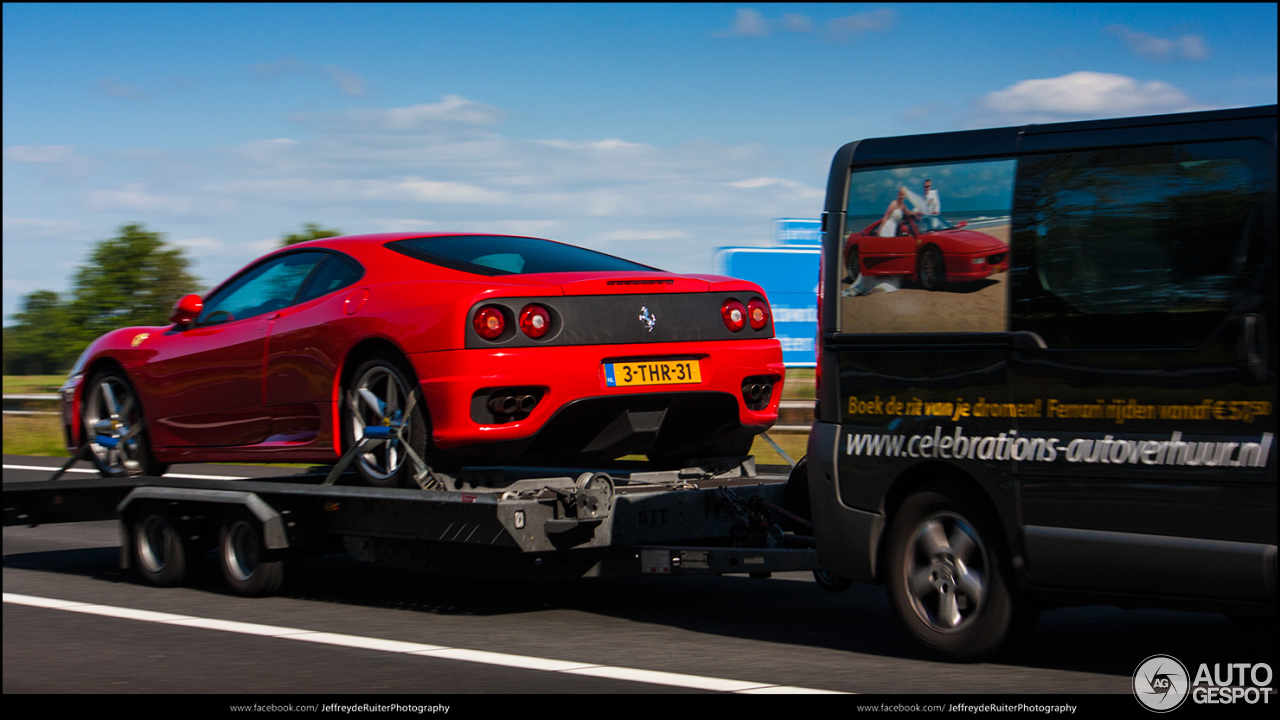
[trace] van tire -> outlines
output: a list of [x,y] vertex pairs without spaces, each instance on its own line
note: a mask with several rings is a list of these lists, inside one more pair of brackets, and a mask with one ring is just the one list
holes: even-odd
[[957,483],[933,483],[908,496],[896,513],[890,527],[883,576],[889,600],[902,629],[932,656],[951,661],[974,661],[989,657],[1019,638],[1036,618],[1033,606],[1016,588],[1009,556],[994,515],[980,498]]

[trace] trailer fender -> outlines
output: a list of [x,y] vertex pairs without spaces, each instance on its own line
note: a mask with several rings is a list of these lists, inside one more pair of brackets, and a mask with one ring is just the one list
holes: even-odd
[[281,550],[289,547],[284,521],[278,512],[254,493],[241,491],[153,487],[138,487],[131,491],[116,508],[121,518],[126,517],[127,510],[132,503],[143,500],[157,500],[196,503],[211,503],[237,505],[244,507],[262,523],[264,543],[269,550]]

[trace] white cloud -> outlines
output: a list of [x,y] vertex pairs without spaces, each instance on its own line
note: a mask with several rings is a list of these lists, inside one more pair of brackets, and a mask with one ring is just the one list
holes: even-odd
[[17,145],[5,149],[3,155],[5,160],[29,165],[39,169],[38,171],[61,175],[87,176],[95,170],[96,163],[87,156],[77,154],[71,146],[61,145]]
[[827,35],[830,40],[841,42],[847,42],[858,36],[873,32],[885,32],[892,26],[896,16],[895,10],[888,8],[884,8],[879,10],[833,19],[827,22]]
[[98,86],[100,90],[108,96],[136,101],[146,99],[146,95],[140,89],[135,86],[125,85],[119,82],[115,76],[105,76],[99,80]]
[[615,138],[596,141],[589,141],[575,142],[560,140],[541,140],[537,142],[546,146],[565,149],[610,150],[629,148],[638,148],[649,147],[643,144],[629,142]]
[[592,238],[599,241],[609,242],[618,241],[642,241],[680,239],[691,237],[688,232],[681,230],[645,230],[626,229],[594,234]]
[[768,22],[760,12],[749,9],[737,9],[735,17],[729,29],[715,33],[716,37],[763,37],[769,35],[771,31]]
[[1164,38],[1133,30],[1123,25],[1110,25],[1105,32],[1118,36],[1135,54],[1148,59],[1159,61],[1167,61],[1175,59],[1192,60],[1201,60],[1209,58],[1211,51],[1202,36],[1188,34],[1175,39]]
[[1003,122],[1050,122],[1067,119],[1094,118],[1185,111],[1200,109],[1182,90],[1162,81],[1143,82],[1123,75],[1081,71],[1055,78],[1024,80],[1002,90],[987,94],[978,104]]
[[210,237],[198,237],[194,238],[171,240],[171,244],[188,249],[197,250],[219,250],[226,246],[219,239]]
[[249,65],[257,81],[266,81],[286,77],[312,77],[323,76],[328,78],[339,91],[348,96],[363,96],[368,94],[367,83],[362,77],[340,66],[332,65],[321,67],[300,61],[291,56],[272,63]]
[[810,18],[807,16],[795,13],[787,13],[782,16],[782,24],[784,29],[791,32],[813,32],[814,26]]
[[3,219],[3,231],[6,241],[15,239],[36,238],[63,237],[81,232],[82,228],[80,223],[76,221],[39,218],[18,218],[4,214]]
[[59,145],[33,146],[27,145],[19,145],[4,149],[4,159],[27,163],[61,163],[73,157],[74,153],[71,146]]
[[162,195],[147,191],[143,183],[132,183],[119,190],[96,189],[88,191],[84,196],[87,206],[92,210],[102,212],[124,212],[153,213],[163,215],[180,215],[188,213],[195,209],[196,203],[191,197],[176,195]]
[[338,66],[326,66],[325,72],[342,93],[349,96],[365,96],[368,92],[366,82],[358,75]]
[[466,183],[425,180],[419,177],[408,177],[396,182],[388,183],[371,182],[362,194],[371,199],[390,198],[402,198],[425,202],[446,203],[503,203],[507,201],[505,195]]

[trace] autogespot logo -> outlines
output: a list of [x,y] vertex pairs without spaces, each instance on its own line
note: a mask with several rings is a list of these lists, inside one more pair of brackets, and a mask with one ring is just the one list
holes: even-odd
[[1146,708],[1155,712],[1168,712],[1180,706],[1187,698],[1190,681],[1185,668],[1177,659],[1167,655],[1154,655],[1143,661],[1136,670],[1133,677],[1132,688],[1137,699]]

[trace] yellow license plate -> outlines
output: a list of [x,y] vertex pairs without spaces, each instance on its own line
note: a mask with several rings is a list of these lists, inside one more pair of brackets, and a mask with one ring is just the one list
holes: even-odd
[[677,361],[664,361],[609,363],[604,364],[605,378],[608,387],[701,383],[699,360],[679,360]]

